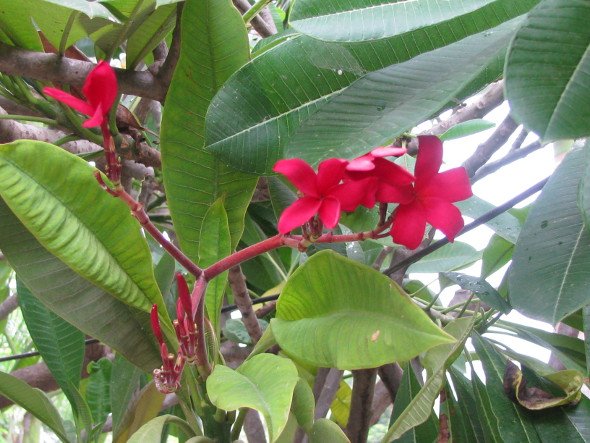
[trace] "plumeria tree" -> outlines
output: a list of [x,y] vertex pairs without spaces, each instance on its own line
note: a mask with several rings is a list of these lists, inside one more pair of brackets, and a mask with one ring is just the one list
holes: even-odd
[[[26,412],[23,424],[6,429],[6,438],[19,434],[35,442],[30,420],[44,425],[40,440],[140,442],[359,442],[374,441],[455,442],[590,441],[590,401],[584,393],[590,365],[589,149],[583,138],[590,135],[589,3],[583,0],[347,0],[182,0],[0,0],[0,282],[2,286],[0,316],[4,345],[0,378],[0,407],[21,406]],[[551,145],[557,154],[554,173],[527,189],[504,188],[498,207],[479,197],[476,181],[501,174],[509,166],[521,177],[537,166],[528,155]],[[444,162],[449,145],[464,147],[461,161]],[[488,245],[470,244],[463,235],[478,228]],[[513,312],[545,322],[545,329],[514,319]],[[543,347],[550,359],[534,353]]]

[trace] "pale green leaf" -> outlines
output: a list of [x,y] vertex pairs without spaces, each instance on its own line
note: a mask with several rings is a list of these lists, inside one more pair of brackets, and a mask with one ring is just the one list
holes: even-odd
[[350,443],[350,441],[340,427],[334,422],[328,419],[320,418],[314,422],[309,434],[309,439],[310,443],[324,443],[328,442],[333,443]]
[[[181,427],[182,430],[190,435],[194,435],[194,433],[186,421],[183,420],[178,417],[171,415],[163,415],[154,418],[145,424],[132,435],[128,442],[131,443],[160,443],[162,439],[162,435],[164,428],[167,424],[173,424]],[[203,440],[204,439],[198,440],[198,436],[196,441],[209,441],[209,439]]]
[[98,339],[123,355],[140,368],[149,371],[160,365],[161,359],[149,327],[149,314],[125,304],[77,274],[57,258],[49,253],[31,234],[0,199],[0,249],[23,282],[46,307],[85,333]]
[[[143,388],[126,411],[119,429],[119,433],[113,443],[126,443],[134,440],[143,443],[149,441],[159,443],[161,438],[161,432],[157,434],[158,425],[153,425],[155,428],[148,426],[145,429],[144,426],[152,422],[157,416],[161,409],[165,395],[156,390],[155,383],[151,382]],[[148,436],[153,440],[143,440],[140,438]],[[136,433],[143,429],[145,433],[142,432],[136,436]]]
[[271,322],[272,331],[282,349],[288,354],[305,363],[319,367],[333,367],[341,369],[357,369],[377,367],[386,363],[407,360],[437,345],[454,341],[431,321],[394,282],[371,268],[343,257],[331,251],[322,251],[313,255],[292,275],[283,289],[277,305],[277,315]]
[[182,250],[193,260],[197,260],[199,255],[199,243],[202,237],[201,228],[207,209],[218,199],[223,196],[228,219],[232,249],[236,247],[243,229],[244,215],[256,184],[256,178],[236,171],[228,167],[204,149],[205,125],[205,114],[215,93],[232,73],[249,60],[249,53],[247,32],[240,15],[229,0],[188,0],[184,6],[182,17],[181,54],[168,92],[162,121],[161,142],[163,174],[171,215]]
[[[94,177],[94,170],[83,160],[53,145],[41,142],[24,140],[0,146],[0,195],[13,212],[42,245],[76,272],[122,301],[138,309],[149,312],[153,304],[158,304],[160,308],[164,308],[163,300],[154,277],[150,251],[142,234],[139,223],[132,217],[127,206],[104,191]],[[40,156],[44,161],[37,161]]]
[[314,422],[315,404],[315,399],[312,390],[307,381],[300,377],[294,389],[291,410],[301,428],[309,432],[312,427]]
[[[521,224],[517,217],[507,212],[505,212],[484,223],[504,239],[515,244],[521,231]],[[492,204],[476,196],[473,196],[468,199],[454,204],[461,210],[461,213],[474,219],[482,216],[496,207]]]
[[458,124],[449,129],[438,137],[443,141],[451,140],[468,136],[493,128],[497,125],[493,122],[482,119],[472,119]]
[[469,244],[456,241],[456,242],[446,245],[428,255],[409,267],[409,273],[430,273],[450,271],[461,268],[473,263],[481,258],[481,253],[479,252]]
[[262,413],[267,423],[271,443],[277,438],[286,424],[289,414],[293,392],[299,378],[296,367],[290,360],[270,354],[260,354],[248,360],[235,370],[218,364],[207,380],[207,392],[212,403],[219,408],[230,411],[245,407],[254,409]]

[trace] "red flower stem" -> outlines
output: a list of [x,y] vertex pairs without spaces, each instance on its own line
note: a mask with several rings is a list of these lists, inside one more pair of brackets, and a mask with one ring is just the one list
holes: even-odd
[[164,236],[150,220],[142,205],[133,199],[133,197],[126,192],[120,184],[112,189],[107,186],[102,179],[99,172],[96,172],[95,176],[100,184],[112,195],[122,200],[130,209],[133,215],[147,232],[179,263],[189,272],[197,278],[202,274],[203,270],[193,262],[178,248]]
[[104,121],[101,125],[101,130],[103,138],[103,146],[105,154],[106,164],[106,170],[108,178],[112,181],[115,186],[120,185],[121,170],[121,166],[117,156],[114,141],[109,129],[108,122]]

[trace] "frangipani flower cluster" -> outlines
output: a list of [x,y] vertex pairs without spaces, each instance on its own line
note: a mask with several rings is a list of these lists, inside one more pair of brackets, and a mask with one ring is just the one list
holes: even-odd
[[360,205],[371,208],[377,203],[397,203],[390,232],[393,241],[410,249],[416,249],[423,239],[427,223],[440,230],[452,241],[464,225],[460,211],[452,203],[469,198],[473,194],[465,168],[457,168],[439,173],[442,162],[442,143],[436,136],[420,136],[418,152],[414,174],[384,157],[399,156],[406,151],[402,148],[377,148],[369,153],[350,161],[332,158],[320,162],[317,173],[301,159],[279,160],[273,170],[283,175],[299,190],[300,197],[282,213],[278,225],[279,232],[285,234],[314,220],[319,220],[325,228],[332,229],[337,225],[342,212],[354,211]]

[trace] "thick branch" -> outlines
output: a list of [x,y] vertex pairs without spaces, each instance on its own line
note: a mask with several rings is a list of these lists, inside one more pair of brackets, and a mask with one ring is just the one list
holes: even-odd
[[[266,7],[260,14],[254,17],[251,21],[252,26],[261,37],[267,37],[277,33],[276,27]],[[251,6],[248,0],[233,0],[235,7],[243,14],[251,8]]]
[[0,321],[6,319],[10,313],[14,311],[18,306],[18,300],[16,294],[12,294],[4,300],[0,305]]
[[[43,81],[65,83],[81,87],[90,71],[95,67],[94,63],[67,58],[56,55],[19,49],[0,42],[0,72],[16,76],[24,76]],[[119,87],[121,93],[150,98],[161,101],[165,98],[167,86],[148,71],[128,71],[121,69],[115,69],[117,76]]]
[[377,369],[365,369],[353,371],[353,387],[350,411],[349,419],[346,429],[346,433],[350,440],[355,443],[363,443],[367,441],[368,434],[371,418],[371,410],[377,373]]
[[473,182],[477,181],[511,163],[525,157],[534,152],[542,148],[544,146],[538,140],[526,146],[512,151],[499,160],[483,165],[474,175],[472,181]]
[[234,297],[237,306],[242,316],[242,320],[247,331],[251,338],[253,343],[257,343],[262,334],[262,332],[256,316],[252,307],[252,302],[250,298],[248,289],[246,285],[246,279],[239,266],[234,266],[229,271],[228,278]]
[[491,157],[499,149],[505,144],[518,127],[518,124],[508,115],[501,124],[496,129],[490,137],[483,143],[479,145],[473,155],[466,160],[463,165],[467,171],[468,175],[472,177],[478,169],[482,167]]
[[328,412],[340,385],[340,381],[344,371],[333,368],[320,368],[317,373],[313,391],[316,399],[315,419],[324,418]]

